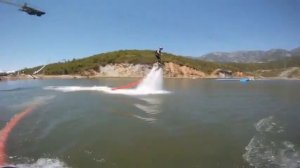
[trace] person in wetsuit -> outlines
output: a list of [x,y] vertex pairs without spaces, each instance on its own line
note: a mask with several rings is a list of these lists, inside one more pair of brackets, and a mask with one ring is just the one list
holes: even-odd
[[160,64],[158,65],[162,65],[161,58],[161,56],[163,48],[160,47],[157,51],[156,49],[155,55],[157,59],[157,62]]

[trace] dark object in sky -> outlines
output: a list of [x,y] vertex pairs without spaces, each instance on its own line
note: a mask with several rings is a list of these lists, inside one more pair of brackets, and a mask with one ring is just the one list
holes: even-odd
[[14,6],[20,7],[20,9],[18,10],[25,12],[30,15],[35,15],[40,17],[41,16],[45,14],[45,12],[41,11],[31,7],[27,6],[26,2],[24,5],[17,3],[14,2],[10,0],[0,0],[0,3],[2,3]]
[[35,9],[31,7],[27,6],[26,2],[20,9],[20,10],[25,12],[29,14],[30,15],[35,15],[40,17],[41,16],[45,14],[45,12]]

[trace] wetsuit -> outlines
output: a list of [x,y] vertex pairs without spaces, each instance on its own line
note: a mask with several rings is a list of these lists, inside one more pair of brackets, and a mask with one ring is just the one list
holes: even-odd
[[160,49],[156,50],[155,55],[159,64],[162,64],[161,59],[161,54],[162,48],[158,48]]

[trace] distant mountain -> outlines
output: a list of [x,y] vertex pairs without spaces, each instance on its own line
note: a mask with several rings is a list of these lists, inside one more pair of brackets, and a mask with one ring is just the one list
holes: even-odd
[[300,56],[300,47],[298,47],[296,48],[291,50],[292,55],[296,56]]
[[226,62],[247,63],[256,63],[269,62],[283,59],[298,55],[300,56],[300,47],[299,47],[289,51],[282,49],[273,49],[266,51],[246,51],[226,52],[215,52],[206,54],[200,57],[199,58],[199,59],[207,61],[218,62]]

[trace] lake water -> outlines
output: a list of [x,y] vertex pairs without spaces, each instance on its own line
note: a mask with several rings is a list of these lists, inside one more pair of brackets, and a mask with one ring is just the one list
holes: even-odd
[[273,80],[269,81],[251,81],[247,83],[242,83],[238,81],[225,81],[189,79],[164,79],[163,86],[164,92],[149,95],[121,94],[113,94],[105,91],[97,86],[116,87],[137,80],[133,78],[102,78],[104,79],[62,80],[36,80],[0,82],[0,127],[3,128],[12,117],[31,106],[36,105],[32,112],[16,125],[9,136],[6,146],[6,152],[8,156],[8,164],[15,165],[19,167],[42,167],[103,168],[178,168],[251,167],[300,167],[300,81]]

